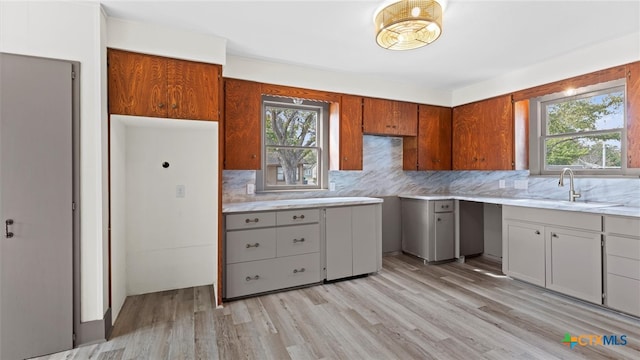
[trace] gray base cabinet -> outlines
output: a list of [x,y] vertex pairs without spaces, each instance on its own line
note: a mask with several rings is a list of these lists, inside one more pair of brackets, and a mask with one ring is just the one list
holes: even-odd
[[320,209],[304,209],[293,211],[262,212],[227,215],[225,219],[225,290],[224,297],[231,298],[320,282],[322,280]]
[[640,219],[617,216],[605,216],[604,220],[605,242],[605,285],[606,289],[605,304],[609,307],[640,317]]
[[432,262],[453,259],[455,255],[455,216],[453,200],[428,200],[401,198],[402,224],[402,251]]
[[325,228],[326,248],[326,280],[332,280],[371,273],[379,271],[381,267],[382,236],[381,231],[381,205],[363,205],[346,207],[326,208]]
[[338,207],[239,213],[225,215],[225,257],[223,297],[228,299],[263,293],[288,288],[320,283],[324,279],[331,280],[376,272],[381,269],[382,256],[381,204]]
[[602,304],[602,216],[597,214],[507,206],[503,206],[503,272],[509,276],[594,303]]

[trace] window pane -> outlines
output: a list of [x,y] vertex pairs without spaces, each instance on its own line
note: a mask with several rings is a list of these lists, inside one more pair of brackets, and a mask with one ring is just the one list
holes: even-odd
[[[266,150],[267,156],[267,167],[265,171],[266,186],[301,186],[318,187],[318,155],[319,153],[317,149],[293,148],[281,148],[268,146]],[[280,170],[282,175],[278,173]]]
[[604,134],[587,136],[573,136],[549,138],[545,139],[546,162],[545,167],[546,170],[560,170],[565,167],[570,167],[574,169],[619,169],[621,166],[621,132],[612,132]]
[[265,126],[266,135],[265,139],[267,145],[279,145],[311,147],[316,147],[316,142],[318,115],[318,111],[313,109],[307,109],[288,107],[273,105],[267,105],[265,108],[265,117],[266,121]]
[[577,99],[573,98],[545,105],[547,125],[546,127],[548,135],[600,130],[619,129],[623,128],[624,124],[624,94],[623,90],[617,90],[607,93],[599,94]]

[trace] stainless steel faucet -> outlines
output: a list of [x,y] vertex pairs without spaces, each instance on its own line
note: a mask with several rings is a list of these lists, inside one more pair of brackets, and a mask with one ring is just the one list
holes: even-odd
[[573,171],[569,168],[564,168],[561,174],[559,179],[558,186],[564,186],[564,176],[567,171],[569,172],[570,180],[569,201],[571,202],[575,202],[575,199],[581,197],[580,193],[575,192],[574,187],[574,175]]

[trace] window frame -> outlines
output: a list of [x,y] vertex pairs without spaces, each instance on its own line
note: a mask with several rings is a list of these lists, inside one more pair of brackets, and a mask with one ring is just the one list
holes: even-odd
[[[299,98],[262,95],[261,102],[261,148],[262,158],[261,169],[256,172],[256,191],[261,192],[287,192],[328,190],[328,177],[329,115],[329,103],[321,100],[299,99]],[[318,161],[317,165],[318,171],[317,185],[313,186],[301,184],[299,185],[268,185],[266,173],[268,162],[267,148],[274,145],[268,145],[266,141],[266,106],[272,104],[294,108],[309,109],[318,109],[318,122],[316,132],[316,146],[311,148],[315,149],[318,153]],[[297,168],[297,177],[304,177],[304,173]],[[302,100],[302,103],[298,104],[295,103]]]
[[546,159],[545,139],[561,136],[574,136],[582,134],[591,134],[616,132],[619,128],[560,134],[547,135],[547,127],[545,105],[551,104],[570,99],[580,99],[621,90],[625,98],[623,104],[623,125],[620,129],[621,135],[620,145],[621,149],[621,168],[599,169],[573,169],[576,175],[587,175],[591,177],[604,177],[634,175],[640,171],[627,168],[627,104],[626,78],[615,80],[586,86],[576,89],[574,94],[568,95],[563,92],[559,92],[530,99],[529,146],[529,164],[531,175],[559,175],[562,170],[549,170],[545,169]]

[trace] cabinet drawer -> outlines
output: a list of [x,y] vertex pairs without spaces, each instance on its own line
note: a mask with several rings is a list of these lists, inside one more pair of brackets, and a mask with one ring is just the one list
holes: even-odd
[[276,256],[276,228],[266,228],[264,229],[256,229],[236,231],[231,231],[226,233],[226,263],[231,264],[241,262],[272,258]]
[[234,214],[226,215],[226,230],[241,229],[275,226],[276,222],[276,217],[275,212],[257,212],[255,213],[250,213]]
[[622,257],[608,255],[607,257],[606,272],[609,274],[613,274],[622,276],[634,279],[640,281],[640,260],[636,260]]
[[277,225],[290,225],[294,224],[315,223],[319,221],[319,209],[302,209],[300,210],[278,211],[277,214]]
[[636,316],[640,316],[640,281],[619,276],[612,274],[607,274],[607,293],[606,300],[607,306]]
[[320,229],[318,224],[311,224],[307,225],[281,227],[277,229],[277,250],[276,252],[278,257],[296,255],[317,252],[320,250],[319,234]]
[[606,251],[607,255],[612,255],[638,260],[640,260],[640,239],[636,239],[620,237],[608,235],[606,237]]
[[604,231],[608,233],[612,233],[630,236],[640,237],[640,218],[617,217],[615,216],[605,216],[604,223]]
[[291,287],[320,282],[320,257],[319,253],[312,253],[303,255],[233,264],[227,266],[226,281],[226,297],[231,298]]
[[454,201],[452,200],[437,200],[439,201],[434,201],[434,210],[436,213],[443,212],[452,212],[454,209]]

